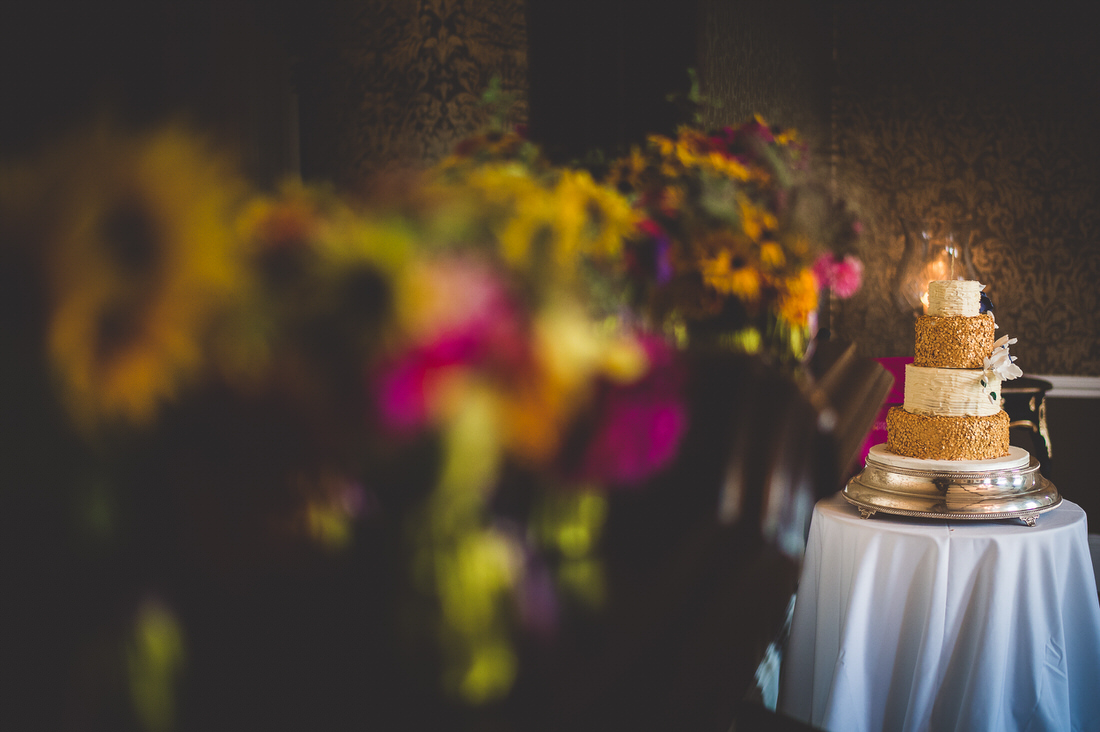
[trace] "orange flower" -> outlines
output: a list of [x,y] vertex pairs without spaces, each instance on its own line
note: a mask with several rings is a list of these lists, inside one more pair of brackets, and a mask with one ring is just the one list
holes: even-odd
[[805,268],[797,276],[783,280],[778,306],[779,316],[791,326],[803,327],[808,324],[810,315],[818,306],[818,292],[816,279],[811,268]]

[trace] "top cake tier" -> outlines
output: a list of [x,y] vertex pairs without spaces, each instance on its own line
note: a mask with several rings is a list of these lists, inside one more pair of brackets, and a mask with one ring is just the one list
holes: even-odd
[[979,315],[981,307],[981,293],[984,287],[980,282],[965,280],[939,280],[929,282],[927,315],[944,317],[951,316],[973,317]]

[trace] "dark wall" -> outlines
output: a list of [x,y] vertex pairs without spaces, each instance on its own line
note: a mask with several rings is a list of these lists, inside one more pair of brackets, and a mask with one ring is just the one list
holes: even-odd
[[598,147],[611,155],[653,132],[672,132],[685,113],[666,96],[688,90],[687,69],[695,65],[697,41],[695,1],[600,2],[525,0],[403,0],[338,4],[311,11],[298,70],[302,123],[302,166],[306,178],[325,178],[351,188],[377,172],[438,161],[462,138],[481,129],[488,119],[479,99],[494,77],[519,98],[511,122],[530,124],[530,134],[558,161],[575,159]]
[[1013,349],[1025,373],[1100,375],[1100,171],[1100,44],[1095,44],[1092,14],[1082,5],[969,5],[837,3],[835,9],[836,81],[832,93],[834,139],[842,193],[859,204],[867,230],[863,248],[865,286],[853,300],[840,304],[834,330],[870,356],[912,356],[913,321],[893,304],[891,283],[905,247],[903,221],[951,221],[969,241],[976,278],[988,286],[1001,330],[1020,339]]
[[1046,399],[1048,426],[1051,440],[1052,466],[1050,478],[1064,498],[1080,505],[1088,513],[1090,533],[1100,533],[1100,481],[1097,477],[1094,458],[1096,447],[1096,425],[1100,423],[1100,399],[1084,398],[1051,398]]
[[830,88],[832,81],[832,15],[829,4],[810,0],[781,0],[765,3],[737,3],[720,0],[704,0],[700,3],[698,64],[703,94],[714,103],[706,107],[703,119],[708,126],[738,124],[759,113],[768,122],[797,130],[808,145],[816,164],[828,167],[830,150]]
[[479,130],[489,118],[480,104],[481,95],[496,76],[506,92],[519,93],[521,99],[514,111],[514,122],[526,122],[527,33],[523,0],[367,0],[362,2],[311,5],[299,34],[302,40],[298,69],[301,110],[302,167],[305,178],[330,180],[342,187],[355,187],[374,174],[410,165],[417,166],[442,159],[457,141]]
[[171,121],[187,123],[239,158],[244,171],[261,183],[270,183],[296,170],[298,153],[294,88],[291,76],[298,8],[288,1],[263,3],[253,0],[219,3],[212,0],[79,3],[17,0],[0,4],[0,97],[4,106],[0,119],[0,159],[28,155],[59,137],[108,119],[115,127],[141,129]]
[[0,5],[0,86],[5,111],[0,117],[0,144],[6,157],[33,149],[92,114],[107,108],[130,123],[141,124],[161,115],[184,90],[172,71],[173,35],[170,19],[156,3],[128,6],[107,4],[103,7],[79,4],[72,7],[47,0],[40,3],[18,0]]
[[688,70],[697,66],[698,0],[617,0],[602,2],[587,0],[528,0],[530,126],[532,138],[542,144],[552,158],[562,161],[581,158],[594,149],[613,156],[627,152],[630,146],[643,143],[647,134],[673,134],[677,125],[691,118],[686,99],[690,84]]

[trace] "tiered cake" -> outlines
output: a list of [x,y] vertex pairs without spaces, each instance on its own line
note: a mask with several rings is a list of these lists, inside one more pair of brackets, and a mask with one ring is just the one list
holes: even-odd
[[1002,381],[1020,376],[1021,372],[1008,352],[1008,346],[1016,341],[1005,336],[995,341],[996,324],[992,312],[984,312],[982,292],[984,286],[975,281],[946,280],[930,282],[927,314],[919,316],[916,325],[915,359],[905,370],[903,407],[892,407],[887,414],[887,451],[903,457],[937,460],[969,461],[1001,458],[1009,455],[1009,418],[1001,407],[1000,385]]
[[982,295],[983,285],[972,281],[939,281],[930,283],[927,314],[917,318],[915,360],[905,368],[903,406],[891,408],[886,415],[887,443],[870,447],[864,469],[845,484],[843,495],[866,519],[878,512],[915,517],[979,520],[1017,518],[1032,526],[1040,514],[1056,507],[1062,502],[1056,488],[1039,473],[1039,462],[1024,449],[1009,444],[1010,420],[1001,407],[1001,382],[1023,375],[1007,350],[1016,341],[1005,336],[994,340],[996,325],[989,301]]

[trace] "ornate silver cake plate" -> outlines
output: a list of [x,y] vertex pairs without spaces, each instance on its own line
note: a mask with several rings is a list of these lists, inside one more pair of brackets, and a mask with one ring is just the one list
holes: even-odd
[[843,491],[844,498],[859,509],[862,518],[869,518],[877,512],[914,517],[965,520],[993,520],[1017,518],[1033,527],[1039,515],[1058,506],[1062,499],[1054,485],[1040,474],[1038,461],[1025,450],[1012,446],[1008,457],[990,460],[965,461],[921,460],[901,457],[887,451],[883,444],[871,448],[864,469],[847,483]]

